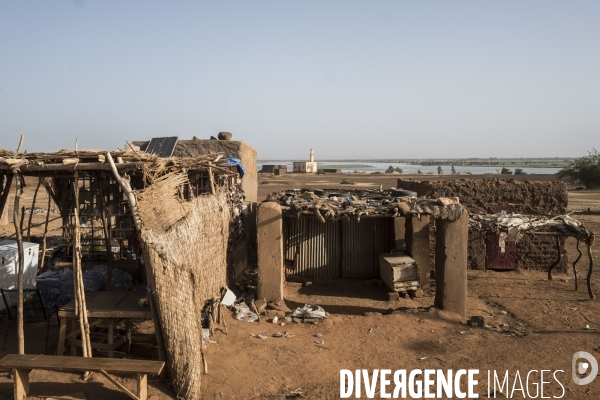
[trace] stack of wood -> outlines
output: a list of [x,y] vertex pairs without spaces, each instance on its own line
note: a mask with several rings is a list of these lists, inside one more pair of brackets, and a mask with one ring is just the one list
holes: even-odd
[[536,215],[516,214],[513,213],[509,214],[470,214],[469,219],[469,230],[505,233],[508,240],[518,242],[523,234],[527,234],[543,236],[565,236],[574,237],[582,241],[593,240],[595,233],[585,227],[583,223],[573,218],[569,214],[554,216]]
[[279,203],[285,215],[299,217],[303,215],[315,216],[323,223],[327,220],[342,220],[381,217],[395,217],[403,215],[430,215],[435,218],[454,220],[459,219],[465,209],[456,198],[446,198],[434,199],[403,197],[395,197],[392,191],[353,190],[341,196],[336,196],[333,189],[325,189],[322,194],[308,191],[290,190],[268,194],[267,201],[275,201]]

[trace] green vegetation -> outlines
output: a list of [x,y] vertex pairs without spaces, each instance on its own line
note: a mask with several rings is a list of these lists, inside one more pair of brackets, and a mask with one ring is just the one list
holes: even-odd
[[588,151],[588,155],[575,160],[567,167],[557,173],[558,177],[573,181],[579,181],[588,189],[600,188],[600,153],[595,148],[591,151]]
[[453,175],[457,174],[457,172],[454,166],[452,164],[451,169],[451,174]]
[[508,175],[512,174],[512,172],[509,168],[503,167],[500,172],[500,174],[503,174]]
[[522,175],[527,174],[523,169],[519,168],[515,168],[514,173],[514,175]]
[[441,175],[442,173],[443,175],[443,170],[441,166],[438,166],[437,169],[437,173]]
[[396,172],[402,174],[403,172],[403,170],[399,167],[394,168],[393,166],[389,166],[385,173],[391,173]]
[[417,174],[423,174],[423,172],[419,169],[417,172]]
[[356,183],[352,181],[350,181],[346,178],[343,178],[341,182],[340,183],[340,184],[349,185],[355,185]]

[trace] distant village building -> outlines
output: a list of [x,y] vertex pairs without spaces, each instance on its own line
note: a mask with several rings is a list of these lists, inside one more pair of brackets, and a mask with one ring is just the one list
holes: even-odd
[[293,172],[296,173],[316,173],[317,171],[317,162],[314,161],[314,154],[313,149],[310,149],[310,161],[306,162],[305,161],[299,162],[293,162]]

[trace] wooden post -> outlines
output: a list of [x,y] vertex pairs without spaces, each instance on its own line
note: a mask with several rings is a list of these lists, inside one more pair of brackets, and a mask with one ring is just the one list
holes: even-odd
[[28,219],[27,238],[27,242],[30,242],[31,238],[31,230],[33,213],[36,202],[37,195],[41,185],[42,179],[43,178],[39,178],[38,183],[35,190],[30,210],[29,221]]
[[45,262],[45,257],[47,249],[47,237],[49,221],[51,202],[51,197],[49,193],[48,192],[47,214],[44,227],[43,241],[42,254],[41,260],[42,264],[40,268],[40,272],[44,270]]
[[12,372],[13,376],[14,384],[14,400],[24,400],[29,391],[29,370],[23,369],[19,369],[13,368]]
[[141,230],[141,221],[139,215],[137,211],[137,206],[136,199],[133,193],[129,180],[122,177],[119,174],[114,161],[110,153],[111,152],[107,152],[106,158],[111,166],[115,178],[120,185],[124,191],[127,197],[131,210],[135,226],[139,233]]
[[9,200],[8,202],[8,198],[14,174],[10,173],[11,174],[7,173],[4,177],[4,185],[0,197],[0,224],[8,224],[8,209],[7,204],[11,204]]
[[583,254],[580,248],[580,240],[581,239],[577,238],[577,243],[576,248],[579,254],[577,258],[573,263],[573,267],[575,286],[575,291],[579,290],[578,289],[578,278],[577,273],[576,266]]
[[[14,175],[16,175],[16,193],[14,203],[13,221],[15,228],[19,258],[19,262],[17,284],[17,288],[18,292],[17,297],[17,322],[18,350],[19,354],[24,354],[24,329],[23,306],[23,284],[24,262],[23,240],[22,235],[21,225],[18,219],[19,202],[22,190],[23,179],[18,168],[14,170]],[[21,135],[19,144],[14,156],[16,159],[23,145],[24,136]]]
[[87,315],[86,303],[82,273],[80,236],[79,227],[80,223],[79,218],[79,192],[77,171],[75,171],[73,184],[74,194],[74,219],[73,246],[73,261],[74,283],[74,290],[76,302],[76,311],[79,317],[79,322],[82,340],[82,351],[84,357],[92,357],[89,326]]
[[587,249],[589,261],[589,268],[587,278],[587,283],[588,291],[589,295],[592,300],[595,300],[596,297],[593,293],[591,285],[591,277],[593,270],[593,259],[591,247],[593,243],[594,239],[593,237],[587,240]]
[[107,269],[107,273],[106,292],[111,290],[113,259],[111,245],[110,213],[104,200],[105,196],[109,197],[109,193],[105,190],[106,188],[105,181],[98,176],[96,179],[99,190],[100,199],[99,203],[101,220],[103,228],[107,260],[108,264]]
[[24,339],[23,300],[23,284],[24,262],[23,240],[22,236],[21,225],[19,219],[19,205],[22,188],[22,177],[19,171],[15,171],[16,183],[16,193],[14,201],[13,223],[15,228],[19,259],[17,285],[18,292],[17,297],[17,322],[18,350],[19,354],[24,354]]

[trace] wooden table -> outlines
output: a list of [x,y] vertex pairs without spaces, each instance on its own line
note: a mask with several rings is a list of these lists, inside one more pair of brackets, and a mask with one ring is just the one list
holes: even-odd
[[[123,291],[119,292],[105,291],[85,292],[89,323],[91,328],[101,323],[107,323],[108,327],[107,343],[97,342],[92,342],[92,348],[108,351],[108,357],[113,357],[115,349],[125,343],[131,346],[131,319],[152,319],[152,313],[148,306],[138,307],[138,301],[146,296],[146,292],[138,291]],[[60,326],[57,355],[61,357],[64,353],[65,341],[68,340],[71,347],[71,355],[76,355],[76,346],[81,344],[81,340],[77,340],[77,336],[80,332],[78,317],[75,312],[75,299],[59,309],[58,314],[60,321]],[[126,320],[127,336],[114,341],[114,326],[122,320]],[[71,332],[67,334],[68,320],[71,320]]]

